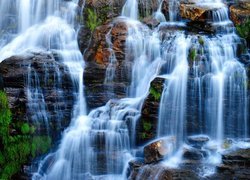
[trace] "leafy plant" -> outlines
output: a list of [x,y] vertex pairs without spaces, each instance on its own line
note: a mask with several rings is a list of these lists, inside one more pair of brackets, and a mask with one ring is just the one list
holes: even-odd
[[196,49],[194,48],[192,48],[189,53],[189,58],[193,61],[195,61],[195,59],[197,55]]
[[145,131],[150,131],[152,127],[152,124],[148,122],[143,121],[145,122],[143,122],[143,127]]
[[87,13],[87,18],[86,25],[91,31],[92,33],[96,28],[96,27],[100,25],[101,24],[101,20],[99,18],[98,20],[97,12],[96,14],[95,10],[88,8],[86,9]]
[[150,93],[154,98],[156,101],[159,101],[161,97],[161,93],[157,91],[154,87],[151,87],[150,89]]
[[26,123],[25,123],[21,126],[21,130],[22,134],[26,134],[30,133],[30,126]]
[[248,18],[243,24],[239,25],[236,26],[237,31],[240,36],[245,39],[249,42],[250,40],[250,18]]
[[[23,164],[27,163],[31,156],[35,157],[36,156],[47,152],[50,147],[51,143],[51,139],[49,137],[37,136],[32,138],[32,134],[35,132],[35,128],[27,123],[15,122],[12,121],[11,112],[8,106],[8,102],[6,94],[2,91],[0,91],[0,147],[1,145],[0,154],[0,179],[9,179],[22,168]],[[21,134],[12,135],[10,129],[16,128],[15,132],[21,132]]]

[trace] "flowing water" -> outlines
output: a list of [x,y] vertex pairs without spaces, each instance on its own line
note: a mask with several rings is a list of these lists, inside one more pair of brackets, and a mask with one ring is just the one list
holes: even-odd
[[[132,62],[132,66],[130,70],[131,81],[129,85],[126,98],[122,99],[110,100],[105,106],[92,110],[87,116],[85,104],[83,81],[84,62],[76,41],[76,22],[74,21],[77,9],[77,1],[49,0],[1,0],[0,5],[0,19],[0,61],[13,55],[18,55],[27,52],[44,52],[56,54],[61,62],[67,66],[78,91],[71,124],[65,131],[57,151],[48,155],[40,164],[38,172],[33,175],[33,179],[118,179],[126,179],[126,170],[129,160],[134,158],[136,149],[135,141],[137,121],[140,117],[143,103],[148,93],[151,81],[160,74],[165,81],[160,103],[157,134],[158,138],[167,136],[174,137],[175,143],[172,152],[167,158],[171,164],[174,160],[174,154],[178,155],[185,144],[187,137],[191,135],[204,134],[210,136],[212,147],[216,146],[216,150],[221,150],[225,138],[237,139],[246,137],[248,124],[246,74],[244,67],[237,59],[236,50],[240,40],[230,25],[227,8],[223,6],[219,0],[210,0],[198,1],[199,5],[206,6],[212,3],[219,9],[212,13],[211,22],[216,26],[226,26],[223,30],[212,36],[201,35],[197,36],[181,30],[162,32],[161,28],[169,24],[163,23],[158,27],[152,30],[137,21],[139,13],[137,0],[127,0],[123,7],[121,17],[117,19],[126,23],[128,30],[126,41],[126,52],[125,61]],[[27,80],[28,110],[37,112],[34,119],[49,123],[50,118],[37,72],[29,68]],[[110,55],[109,62],[106,72],[105,83],[113,84],[117,60],[112,50],[111,30],[106,36],[106,40],[109,46]],[[169,8],[169,21],[174,22],[177,27],[179,1],[170,1]],[[161,11],[162,0],[154,17],[161,22],[166,22],[165,18]],[[61,91],[61,77],[60,72],[55,68],[56,88]],[[49,74],[45,73],[45,81]]]

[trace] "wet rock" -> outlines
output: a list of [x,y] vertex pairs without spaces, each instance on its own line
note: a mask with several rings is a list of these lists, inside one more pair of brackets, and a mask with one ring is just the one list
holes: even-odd
[[250,175],[250,150],[249,148],[247,149],[239,149],[232,151],[226,153],[222,155],[222,164],[218,165],[216,169],[218,171],[207,179],[228,179],[229,176],[232,179],[249,179]]
[[230,17],[232,21],[233,21],[235,25],[240,25],[247,21],[250,17],[250,9],[249,4],[250,4],[249,2],[245,2],[246,4],[243,3],[243,0],[239,5],[235,4],[237,5],[232,5],[230,8]]
[[167,155],[169,155],[173,152],[174,148],[174,145],[176,141],[174,137],[167,137],[165,138],[164,138],[157,140],[156,141],[149,144],[144,147],[144,162],[147,164],[154,163],[164,159]]
[[223,154],[222,157],[223,164],[233,166],[245,167],[246,169],[246,167],[250,168],[250,149],[240,149],[232,152],[226,153],[228,154]]
[[[127,26],[125,22],[118,19],[113,22],[106,25],[99,26],[93,33],[91,42],[85,54],[86,66],[84,73],[84,77],[85,91],[87,99],[87,104],[90,110],[97,107],[104,105],[109,99],[116,98],[120,98],[124,97],[126,93],[127,87],[130,81],[131,62],[125,61],[125,45],[127,34]],[[107,73],[107,69],[110,64],[110,58],[115,58],[115,63],[111,65],[115,69],[114,76],[113,80],[106,81]]]
[[144,23],[151,28],[153,28],[157,27],[160,23],[159,21],[154,18],[151,17],[147,17],[143,19],[143,23]]
[[153,139],[156,136],[158,116],[159,109],[161,96],[164,86],[165,79],[158,77],[151,82],[149,93],[143,104],[142,109],[141,116],[137,123],[137,144],[143,144],[148,141]]
[[3,90],[4,88],[4,84],[2,76],[0,74],[0,90]]
[[181,169],[171,169],[159,164],[155,164],[157,165],[145,165],[140,167],[139,170],[135,171],[133,171],[130,175],[128,179],[133,180],[137,179],[150,180],[154,179],[163,180],[169,180],[186,179],[190,179],[194,180],[199,179],[198,176],[195,175],[195,173],[189,170]]
[[[71,111],[73,106],[74,100],[73,94],[75,90],[69,71],[65,65],[59,62],[57,62],[54,55],[50,53],[42,53],[31,53],[20,56],[14,56],[5,60],[0,63],[0,75],[3,81],[5,91],[8,97],[9,103],[12,113],[13,121],[16,122],[20,121],[27,122],[34,124],[36,128],[41,134],[48,134],[48,128],[52,131],[52,138],[60,137],[60,132],[69,124],[71,117]],[[37,107],[38,104],[28,101],[29,93],[28,89],[36,88],[40,88],[40,93],[36,92],[36,96],[41,103],[44,101],[45,106],[42,112],[37,112],[36,109],[32,109],[33,105]],[[45,113],[47,116],[48,124],[45,123],[40,113]],[[58,79],[62,80],[59,83]],[[29,77],[31,78],[29,82]]]
[[181,3],[180,6],[180,14],[182,18],[188,19],[192,21],[205,22],[210,21],[211,19],[211,12],[217,10],[217,8],[205,6],[195,5],[197,4],[191,4]]
[[208,136],[204,135],[199,135],[197,136],[189,136],[187,139],[189,144],[193,146],[193,147],[200,148],[204,145],[210,140]]
[[194,148],[187,148],[189,149],[184,149],[183,158],[189,160],[193,160],[197,161],[198,159],[198,161],[203,159],[205,152],[202,152],[201,150]]

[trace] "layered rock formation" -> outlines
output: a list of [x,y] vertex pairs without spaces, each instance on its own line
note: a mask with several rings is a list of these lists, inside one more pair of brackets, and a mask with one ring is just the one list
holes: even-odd
[[29,53],[24,55],[11,57],[5,60],[0,63],[0,76],[3,82],[2,84],[4,89],[8,96],[9,104],[13,115],[13,121],[16,122],[20,121],[35,125],[36,129],[39,134],[50,134],[54,138],[60,136],[60,132],[69,125],[74,99],[73,95],[74,93],[74,86],[72,82],[70,74],[66,66],[56,61],[56,55],[40,52],[42,53]]
[[[109,99],[114,98],[119,98],[124,97],[126,93],[127,87],[130,81],[129,72],[131,69],[131,64],[125,61],[125,45],[127,34],[127,25],[122,21],[118,20],[108,24],[100,26],[96,28],[92,35],[92,39],[88,48],[85,53],[86,67],[84,73],[85,91],[87,95],[87,104],[90,109],[104,105]],[[114,71],[113,78],[108,80],[108,70],[112,71],[111,67]]]

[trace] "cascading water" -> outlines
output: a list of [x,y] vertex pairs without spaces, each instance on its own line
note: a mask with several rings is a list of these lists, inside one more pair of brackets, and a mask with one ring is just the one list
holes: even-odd
[[[10,56],[30,52],[46,52],[54,55],[67,66],[78,89],[71,125],[64,133],[61,143],[57,151],[48,155],[41,163],[38,172],[33,175],[33,179],[125,179],[127,165],[129,160],[135,156],[136,147],[135,142],[137,120],[140,118],[143,103],[148,94],[151,82],[158,75],[166,80],[161,97],[158,120],[157,139],[168,136],[174,139],[174,144],[167,158],[172,163],[171,158],[181,150],[186,147],[185,143],[189,135],[206,134],[212,139],[208,145],[217,150],[221,150],[225,138],[243,138],[247,136],[248,118],[247,105],[246,73],[243,65],[237,61],[236,50],[240,40],[230,26],[227,9],[219,0],[202,0],[195,2],[200,6],[212,5],[218,9],[211,14],[211,21],[214,26],[226,25],[224,29],[211,36],[201,35],[197,36],[184,31],[177,28],[176,32],[171,31],[162,33],[161,29],[169,23],[162,23],[159,27],[152,30],[137,21],[138,17],[138,0],[127,0],[122,9],[122,17],[116,19],[125,23],[128,30],[126,41],[126,56],[124,61],[132,62],[131,75],[131,81],[127,93],[127,98],[116,100],[110,100],[105,106],[92,110],[87,116],[85,104],[83,84],[83,73],[84,63],[76,41],[75,24],[74,20],[78,1],[50,0],[18,0],[14,1],[2,0],[0,4],[0,15],[7,18],[0,18],[1,35],[0,48],[0,61]],[[28,107],[30,111],[35,111],[34,120],[49,123],[50,119],[39,78],[36,71],[29,69],[27,80]],[[109,62],[106,72],[105,83],[113,83],[118,62],[113,51],[111,31],[105,36],[110,52]],[[178,14],[179,1],[170,0],[169,5],[169,22],[176,22]],[[56,84],[54,88],[60,93],[62,91],[60,73],[56,66],[54,75]],[[166,22],[165,18],[161,11],[163,1],[159,1],[159,8],[153,16],[161,22]],[[19,25],[9,27],[5,24],[13,25],[16,19]],[[46,72],[44,76],[45,81],[50,74]],[[139,177],[145,172],[143,170],[139,172]],[[179,26],[177,22],[173,26]],[[44,69],[49,68],[45,65]]]
[[187,59],[188,55],[188,51],[190,44],[190,38],[185,38],[185,35],[182,33],[176,34],[170,40],[174,42],[165,41],[163,46],[164,50],[163,58],[167,61],[167,67],[168,67],[167,71],[169,73],[166,77],[166,83],[161,100],[159,116],[158,133],[158,137],[167,136],[175,136],[177,148],[178,147],[183,144],[185,132],[185,122],[186,100],[187,85],[188,73],[188,63]]
[[[74,122],[65,133],[60,146],[54,156],[55,160],[45,171],[42,163],[38,174],[34,175],[34,179],[38,178],[51,179],[85,179],[92,175],[95,178],[114,179],[123,178],[122,174],[127,163],[131,156],[131,151],[134,146],[135,124],[140,114],[140,110],[143,100],[146,96],[149,85],[153,77],[157,75],[162,64],[159,52],[160,48],[157,34],[149,35],[149,29],[140,23],[130,19],[128,20],[120,19],[128,25],[128,36],[126,42],[127,51],[126,54],[134,54],[125,58],[128,61],[132,61],[134,65],[131,70],[132,74],[132,79],[130,89],[128,95],[133,98],[127,98],[119,100],[111,100],[104,106],[91,111],[88,116],[78,116]],[[110,65],[113,65],[114,62],[111,58]],[[134,42],[135,37],[139,40]],[[128,125],[132,126],[130,131]],[[107,73],[110,70],[108,66]],[[101,165],[98,161],[102,161]],[[108,34],[107,41],[109,42]]]
[[138,4],[137,0],[127,0],[124,6],[123,7],[122,12],[122,16],[123,16],[136,20],[138,19]]
[[[216,8],[212,15],[212,22],[216,25],[225,26],[222,31],[219,31],[213,38],[201,34],[197,40],[197,36],[189,36],[193,45],[192,47],[177,45],[177,51],[179,46],[182,52],[174,51],[171,52],[178,52],[178,63],[171,62],[177,57],[171,55],[168,51],[166,51],[169,59],[169,68],[177,68],[169,72],[164,76],[166,79],[166,84],[162,95],[159,116],[158,133],[158,137],[165,135],[173,135],[177,141],[177,151],[185,141],[188,135],[207,134],[211,139],[209,146],[216,146],[218,151],[222,150],[223,144],[227,138],[231,138],[235,139],[246,138],[247,130],[248,113],[247,92],[246,86],[247,78],[245,70],[243,65],[237,61],[236,54],[237,44],[240,44],[240,40],[229,24],[232,24],[228,17],[227,10],[220,1],[216,1],[212,8]],[[198,6],[206,6],[213,1],[202,1],[198,2]],[[188,59],[191,59],[193,66],[188,74]],[[214,162],[219,162],[220,157],[214,154],[212,156],[218,157]],[[189,56],[185,53],[187,49],[190,49]],[[192,124],[198,124],[200,127],[193,127]],[[191,74],[195,77],[187,79]],[[169,41],[166,45],[172,46]],[[182,43],[187,42],[183,38]],[[182,70],[177,71],[181,66]]]
[[163,13],[162,12],[162,8],[163,0],[162,0],[159,2],[159,6],[157,10],[154,15],[155,19],[159,21],[160,22],[165,22],[166,20],[166,19]]
[[[36,1],[32,0],[27,1],[23,0],[19,0],[10,4],[10,1],[0,7],[6,7],[7,12],[5,12],[4,16],[8,16],[12,13],[12,18],[16,19],[19,24],[15,29],[4,29],[4,36],[6,36],[5,46],[0,49],[1,54],[0,59],[3,60],[13,55],[22,54],[26,52],[47,52],[55,54],[61,62],[68,66],[72,76],[72,79],[77,87],[80,82],[82,85],[83,62],[81,53],[80,53],[76,39],[76,33],[74,29],[74,20],[77,4],[73,2],[67,2],[59,0]],[[41,83],[39,82],[39,78],[34,70],[30,70],[27,79],[28,87],[27,91],[28,103],[28,110],[33,114],[31,119],[35,122],[44,122],[48,124],[51,118],[48,112],[44,98],[44,94]],[[83,98],[83,89],[80,84],[79,93],[78,113],[84,114],[85,110],[85,104]],[[55,71],[56,75],[55,84],[60,87],[61,82],[60,73]],[[51,75],[45,71],[44,80],[46,82],[46,78]],[[58,118],[58,123],[62,118],[59,114],[58,117],[52,117],[54,118]],[[58,93],[63,92],[62,87],[58,89]],[[57,107],[53,107],[56,111],[60,111]],[[1,22],[4,27],[7,22]],[[46,70],[46,63],[43,68]],[[59,97],[63,98],[63,94]]]

